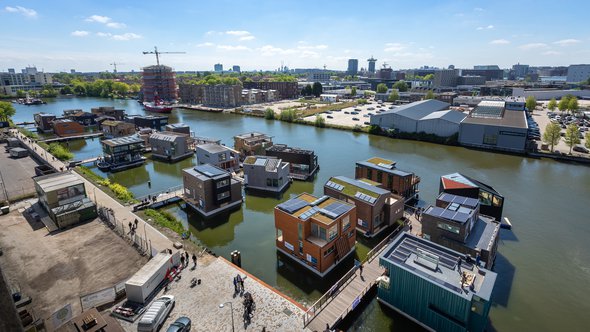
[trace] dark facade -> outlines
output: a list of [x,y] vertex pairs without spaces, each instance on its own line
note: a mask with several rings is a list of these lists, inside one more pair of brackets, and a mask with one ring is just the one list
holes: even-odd
[[42,132],[50,132],[53,130],[52,123],[56,118],[56,116],[52,114],[41,113],[38,113],[34,114],[34,119],[37,129]]
[[168,124],[168,117],[164,116],[157,116],[148,115],[144,116],[132,116],[125,119],[126,122],[133,123],[136,127],[141,128],[150,128],[155,129],[159,131]]
[[178,133],[185,134],[190,136],[190,127],[187,125],[183,123],[176,123],[174,124],[169,124],[165,126],[165,131],[175,132]]
[[504,197],[493,188],[490,186],[459,173],[453,173],[447,175],[441,176],[440,180],[439,193],[445,192],[450,194],[478,199],[480,203],[479,213],[492,217],[497,221],[501,221],[503,210]]
[[416,176],[414,173],[401,170],[396,167],[396,163],[390,160],[374,157],[365,161],[357,162],[355,170],[355,179],[367,179],[379,183],[384,188],[394,193],[395,194],[403,196],[406,202],[418,196],[418,185],[420,181],[420,177]]
[[501,80],[503,79],[504,75],[504,71],[501,69],[462,69],[461,71],[461,75],[464,76],[481,76],[485,77],[486,81]]
[[102,106],[100,107],[91,109],[91,113],[96,115],[98,117],[111,117],[115,120],[120,121],[124,120],[125,116],[125,110],[121,109],[116,109],[113,107],[108,107]]
[[261,81],[255,82],[243,82],[243,88],[246,89],[274,90],[278,91],[279,97],[281,99],[293,99],[298,97],[300,93],[297,82],[273,82]]
[[290,164],[289,176],[298,180],[307,180],[313,177],[316,171],[319,169],[318,159],[313,150],[308,150],[292,147],[282,144],[276,144],[271,147],[266,149],[266,155],[278,158]]

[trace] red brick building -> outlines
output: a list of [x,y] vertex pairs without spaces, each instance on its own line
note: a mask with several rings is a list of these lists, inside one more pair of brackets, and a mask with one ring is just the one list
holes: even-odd
[[395,194],[403,196],[405,201],[406,202],[417,197],[419,191],[418,185],[421,179],[412,172],[405,171],[397,168],[395,161],[374,157],[364,161],[356,162],[355,177],[357,179],[368,179],[375,182],[380,183],[382,187],[394,193]]

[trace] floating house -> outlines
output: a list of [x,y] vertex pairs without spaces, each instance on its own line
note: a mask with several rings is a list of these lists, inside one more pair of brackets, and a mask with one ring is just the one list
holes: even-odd
[[496,221],[501,221],[502,219],[504,197],[492,187],[484,183],[459,173],[454,173],[441,176],[440,180],[439,193],[443,192],[456,195],[478,199],[480,203],[479,211],[481,214],[493,217]]
[[216,143],[208,143],[203,141],[204,144],[198,144],[198,141],[195,149],[197,157],[197,161],[199,165],[210,164],[231,172],[239,170],[239,163],[240,153],[237,151],[226,146]]
[[307,180],[313,178],[314,174],[319,170],[318,158],[312,150],[307,150],[295,147],[290,147],[283,144],[276,144],[266,149],[266,155],[278,158],[289,163],[289,176],[294,179],[299,180]]
[[52,114],[42,113],[37,113],[35,114],[34,115],[34,120],[36,127],[39,132],[46,133],[51,133],[53,130],[52,122],[56,119],[56,116]]
[[168,124],[168,117],[166,116],[144,115],[145,116],[137,115],[129,116],[124,120],[127,122],[132,123],[138,128],[151,128],[160,131]]
[[418,185],[420,181],[420,177],[416,176],[413,172],[405,171],[397,168],[394,161],[376,157],[374,157],[364,161],[356,162],[355,178],[359,180],[366,179],[370,180],[374,182],[380,183],[382,187],[398,195],[403,196],[406,202],[418,197]]
[[234,147],[240,154],[243,157],[254,155],[264,155],[267,148],[273,146],[272,137],[262,133],[254,132],[249,133],[242,134],[240,135],[234,136]]
[[354,205],[328,196],[317,197],[304,193],[276,206],[274,210],[276,234],[276,246],[279,251],[316,274],[323,277],[355,251],[356,233],[353,223],[356,218],[356,209]]
[[52,122],[53,132],[58,136],[63,137],[83,135],[84,131],[84,127],[79,123],[69,119],[57,119]]
[[101,142],[103,150],[104,157],[97,162],[97,167],[103,171],[109,171],[114,172],[140,166],[143,164],[146,158],[142,155],[144,148],[143,140],[135,135],[128,136],[104,140]]
[[114,138],[132,135],[136,133],[135,126],[134,124],[122,121],[106,120],[101,122],[101,127],[105,138]]
[[173,132],[160,132],[158,133],[152,133],[149,138],[150,145],[152,150],[152,157],[154,158],[172,162],[187,158],[193,155],[193,151],[189,150],[188,143],[189,137],[185,134],[181,134]]
[[284,162],[280,159],[272,157],[260,156],[247,156],[243,163],[244,181],[245,188],[274,193],[280,193],[287,189],[290,183],[289,174],[289,163]]

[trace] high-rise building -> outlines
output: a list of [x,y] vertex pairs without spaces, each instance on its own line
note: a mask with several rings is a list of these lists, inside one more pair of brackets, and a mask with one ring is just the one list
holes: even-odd
[[160,65],[155,65],[153,66],[144,67],[142,73],[142,84],[143,100],[149,102],[154,101],[156,94],[161,100],[168,101],[175,101],[178,97],[178,88],[176,82],[175,73],[171,67]]
[[349,59],[348,61],[348,65],[347,74],[352,75],[356,75],[358,72],[358,59]]
[[223,72],[223,65],[219,63],[217,64],[215,64],[214,67],[214,71],[217,72]]
[[518,64],[513,65],[512,69],[516,78],[525,78],[527,74],[529,69],[529,65],[525,65],[521,64],[518,63]]
[[434,72],[433,87],[453,87],[457,86],[458,70],[452,69],[442,69]]
[[375,66],[377,59],[376,60],[373,56],[367,60],[368,62],[368,72],[373,73],[375,73]]
[[235,65],[232,67],[232,71],[235,72],[236,72],[240,73],[241,71],[241,69],[239,65]]

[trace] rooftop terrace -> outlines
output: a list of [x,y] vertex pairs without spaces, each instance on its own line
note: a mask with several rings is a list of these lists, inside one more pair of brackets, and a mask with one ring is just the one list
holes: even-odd
[[413,175],[413,173],[401,170],[396,167],[396,162],[389,160],[377,157],[373,157],[365,161],[361,161],[356,163],[358,165],[364,166],[380,170],[387,173],[396,175],[401,176],[408,176]]
[[309,194],[304,193],[296,197],[277,205],[278,209],[302,220],[307,220],[312,217],[316,220],[328,225],[341,216],[354,208],[354,205],[350,204],[328,196],[323,196],[319,198]]

